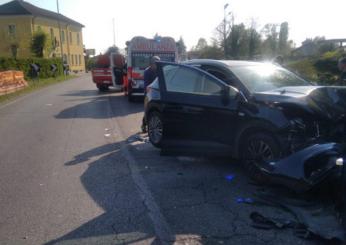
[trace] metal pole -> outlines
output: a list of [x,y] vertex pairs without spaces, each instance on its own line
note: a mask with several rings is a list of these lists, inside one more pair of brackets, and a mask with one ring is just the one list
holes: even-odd
[[115,21],[113,17],[112,21],[113,27],[113,45],[115,48]]
[[56,0],[57,5],[58,21],[59,35],[60,43],[61,55],[63,70],[64,75],[65,75],[64,68],[64,62],[63,47],[62,39],[61,34],[60,16],[59,5],[59,0]]

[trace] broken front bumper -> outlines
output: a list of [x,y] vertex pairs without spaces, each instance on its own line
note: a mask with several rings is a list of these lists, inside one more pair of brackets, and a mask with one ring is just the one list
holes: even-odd
[[261,171],[270,178],[270,181],[275,184],[283,185],[297,192],[304,192],[309,190],[321,183],[323,181],[330,177],[340,175],[342,171],[346,154],[345,153],[345,146],[337,143],[327,143],[325,144],[316,144],[294,153],[280,160],[271,162],[261,167]]

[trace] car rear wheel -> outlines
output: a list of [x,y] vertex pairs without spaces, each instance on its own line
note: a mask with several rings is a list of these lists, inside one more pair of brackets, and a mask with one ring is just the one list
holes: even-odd
[[240,156],[243,162],[244,167],[249,174],[251,178],[260,183],[264,183],[268,182],[268,177],[262,172],[261,167],[268,167],[272,161],[279,158],[282,152],[279,145],[276,140],[271,134],[267,133],[256,133],[243,137],[243,139],[240,148]]
[[100,92],[104,92],[109,90],[109,87],[106,85],[97,85],[97,89],[98,88]]
[[150,142],[156,147],[160,148],[162,146],[164,129],[162,118],[159,112],[154,111],[149,114],[147,119],[148,129],[148,134]]

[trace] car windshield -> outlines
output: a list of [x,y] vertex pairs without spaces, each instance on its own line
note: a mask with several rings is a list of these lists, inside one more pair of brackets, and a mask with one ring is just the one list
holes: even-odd
[[260,92],[277,89],[282,87],[293,86],[308,86],[312,84],[299,77],[293,73],[287,70],[277,66],[270,64],[261,64],[259,65],[239,66],[235,67],[231,67],[232,72],[235,74],[248,90],[252,93],[256,92]]

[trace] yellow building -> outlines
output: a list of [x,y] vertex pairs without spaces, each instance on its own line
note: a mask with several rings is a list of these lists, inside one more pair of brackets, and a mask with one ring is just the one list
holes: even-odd
[[33,35],[35,32],[40,30],[46,32],[50,38],[51,44],[51,50],[44,52],[44,58],[55,57],[62,57],[62,52],[65,61],[68,63],[72,71],[84,71],[85,69],[83,50],[83,42],[82,31],[83,25],[65,16],[35,6],[22,0],[16,0],[0,5],[0,57],[7,57],[28,58],[33,56],[30,47]]

